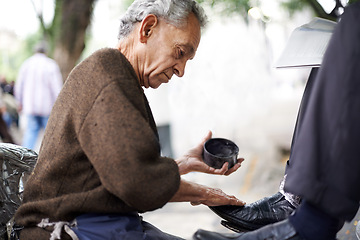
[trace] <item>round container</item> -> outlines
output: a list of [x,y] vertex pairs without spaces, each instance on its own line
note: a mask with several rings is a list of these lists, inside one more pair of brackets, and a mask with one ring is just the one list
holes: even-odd
[[208,165],[216,169],[220,169],[226,161],[227,162],[229,163],[228,167],[229,169],[234,166],[237,162],[237,158],[239,150],[238,146],[233,142],[227,139],[221,138],[212,138],[205,142],[204,146],[203,155],[204,162]]

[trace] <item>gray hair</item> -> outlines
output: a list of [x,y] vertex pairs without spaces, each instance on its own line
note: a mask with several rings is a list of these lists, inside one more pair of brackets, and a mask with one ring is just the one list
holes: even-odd
[[158,17],[163,19],[167,22],[177,27],[180,27],[184,25],[190,13],[194,13],[200,24],[201,28],[204,28],[207,22],[207,17],[203,9],[196,1],[192,0],[135,0],[128,9],[125,14],[120,20],[120,26],[118,35],[118,39],[124,38],[132,31],[134,26],[137,22],[141,22],[147,15],[152,14]]

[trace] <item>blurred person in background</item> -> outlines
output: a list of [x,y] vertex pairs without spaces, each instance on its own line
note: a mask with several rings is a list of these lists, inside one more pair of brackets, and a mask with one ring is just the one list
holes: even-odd
[[9,83],[6,78],[6,76],[2,75],[0,75],[0,86],[4,93],[8,93],[12,95],[13,95],[14,85],[15,85],[15,81],[11,81]]
[[15,83],[14,81],[10,81],[10,83],[9,83],[4,75],[3,75],[1,76],[0,77],[0,86],[2,91],[2,95],[1,98],[4,106],[2,111],[2,115],[3,119],[6,123],[8,130],[9,128],[9,131],[12,126],[14,122],[15,124],[15,128],[19,126],[18,105],[14,96],[13,95],[13,91]]
[[14,94],[19,105],[18,110],[25,118],[25,127],[22,145],[27,148],[31,149],[35,148],[40,130],[45,129],[51,111],[54,103],[62,87],[63,83],[62,76],[58,64],[52,59],[46,56],[46,44],[42,42],[35,47],[35,53],[22,64],[14,88]]
[[10,81],[10,83],[7,83],[4,88],[4,92],[10,94],[10,95],[14,95],[14,91],[15,81]]
[[8,112],[6,104],[4,100],[4,93],[2,89],[0,89],[0,136],[2,140],[2,142],[9,143],[15,143],[7,125],[6,121],[8,114]]
[[5,76],[4,75],[0,75],[0,86],[3,91],[5,91],[5,88],[7,85],[8,84]]

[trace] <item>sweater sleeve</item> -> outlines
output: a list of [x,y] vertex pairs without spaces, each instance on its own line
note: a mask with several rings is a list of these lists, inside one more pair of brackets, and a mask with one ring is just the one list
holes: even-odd
[[82,126],[79,135],[79,141],[85,153],[97,172],[104,188],[122,200],[128,205],[140,211],[146,211],[153,210],[162,206],[167,203],[177,190],[180,182],[180,178],[177,165],[173,159],[160,157],[159,152],[159,143],[157,138],[148,121],[139,109],[135,107],[123,93],[118,84],[112,83],[103,89],[97,97]]

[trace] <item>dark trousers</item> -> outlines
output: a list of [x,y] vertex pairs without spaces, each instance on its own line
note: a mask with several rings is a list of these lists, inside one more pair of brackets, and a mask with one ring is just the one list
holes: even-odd
[[119,215],[111,214],[84,214],[76,218],[77,223],[72,229],[80,240],[104,240],[108,239],[117,240],[130,240],[134,239],[151,240],[185,240],[183,239],[163,232],[149,223],[142,220],[142,218],[136,213],[130,213],[128,214]]
[[351,220],[355,215],[359,207],[360,195],[360,71],[360,2],[347,7],[332,37],[324,57],[323,63],[319,70],[313,70],[306,87],[299,113],[293,139],[289,163],[286,171],[287,177],[285,185],[285,190],[298,195],[307,201],[315,205],[332,216],[342,220]]
[[302,102],[293,139],[289,163],[287,170],[287,180],[285,184],[285,190],[297,194],[334,217],[343,220],[351,220],[355,215],[359,207],[360,195],[360,65],[360,18],[360,3],[356,3],[347,8],[334,32],[324,57],[322,65],[315,76],[310,77]]

